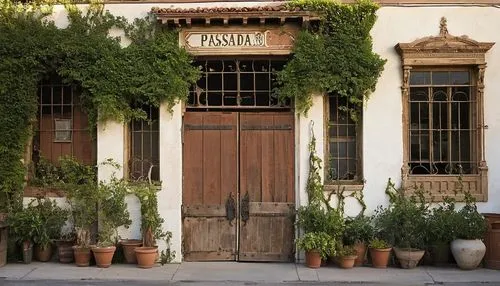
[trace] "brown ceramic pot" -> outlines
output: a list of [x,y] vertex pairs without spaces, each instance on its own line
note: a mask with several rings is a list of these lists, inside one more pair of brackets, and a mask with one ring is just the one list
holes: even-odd
[[35,259],[41,262],[46,262],[50,260],[52,256],[52,252],[53,250],[51,242],[44,247],[38,244],[35,245],[34,249],[34,253]]
[[315,250],[309,250],[311,251],[306,251],[305,255],[305,263],[307,267],[312,268],[319,268],[321,265],[321,255],[319,251]]
[[102,268],[107,268],[111,265],[114,253],[117,247],[113,246],[109,246],[111,247],[96,247],[92,248],[92,252],[93,252],[97,267]]
[[74,256],[75,264],[80,267],[82,267],[89,266],[91,254],[91,252],[89,248],[81,247],[77,246],[73,246]]
[[157,247],[137,247],[136,246],[135,251],[137,262],[138,267],[143,268],[151,268],[154,266],[156,259],[158,251]]
[[137,263],[136,255],[135,252],[135,248],[140,247],[142,244],[142,240],[135,240],[131,239],[129,240],[123,240],[119,243],[122,245],[124,256],[126,263],[133,264]]
[[373,267],[378,268],[387,268],[388,263],[392,248],[380,249],[369,248]]
[[362,266],[365,262],[366,251],[367,249],[366,244],[362,242],[359,242],[355,244],[354,247],[356,251],[357,258],[355,260],[354,266]]
[[348,256],[344,256],[340,257],[339,261],[339,265],[341,268],[348,269],[353,268],[357,257],[357,255],[352,255]]

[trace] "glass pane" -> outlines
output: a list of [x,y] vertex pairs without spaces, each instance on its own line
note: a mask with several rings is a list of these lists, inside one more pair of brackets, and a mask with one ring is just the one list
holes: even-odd
[[436,102],[432,104],[433,108],[433,120],[432,124],[434,129],[447,129],[449,128],[448,121],[448,107],[447,109],[448,104],[446,103]]
[[241,101],[241,105],[246,106],[254,106],[255,103],[254,98],[254,93],[252,92],[242,92],[240,93]]
[[256,85],[256,90],[266,90],[264,91],[270,90],[269,74],[257,74],[255,75]]
[[450,76],[451,78],[451,84],[456,85],[469,85],[470,83],[470,76],[469,72],[465,71],[457,71],[455,72],[451,72]]
[[132,158],[142,158],[141,145],[142,147],[142,133],[136,132],[135,131],[132,135]]
[[356,158],[356,142],[354,141],[350,142],[347,143],[348,151],[348,157],[352,158]]
[[447,88],[445,87],[436,87],[432,89],[433,95],[432,93],[433,99],[433,101],[447,101],[448,97],[447,96]]
[[470,87],[455,87],[453,88],[452,89],[452,100],[455,101],[469,101],[470,89]]
[[448,161],[449,159],[448,136],[448,132],[446,131],[434,131],[433,134],[433,147],[432,145],[434,157],[433,155],[434,162],[435,161]]
[[224,92],[224,105],[227,106],[236,106],[237,104],[237,93],[235,92]]
[[222,88],[222,74],[208,74],[208,90],[211,91],[220,91]]
[[269,92],[256,92],[256,105],[259,106],[269,106]]
[[208,105],[211,106],[221,106],[222,104],[222,93],[220,92],[208,92]]
[[431,83],[430,80],[430,72],[411,72],[410,75],[410,85],[428,85]]
[[63,104],[72,104],[72,90],[71,86],[64,86],[63,89]]
[[223,70],[223,65],[222,61],[215,60],[217,61],[207,61],[206,71],[209,72],[222,72]]
[[339,157],[338,147],[338,143],[334,142],[331,142],[329,147],[330,153],[330,157],[336,158]]
[[450,81],[449,77],[450,73],[446,71],[434,71],[436,72],[432,72],[432,84],[435,85],[447,85],[451,82]]
[[338,142],[339,154],[338,158],[343,158],[347,157],[347,142]]
[[336,137],[338,133],[338,125],[330,125],[329,128],[329,137],[332,138]]
[[42,96],[41,94],[42,100],[42,104],[52,104],[52,93],[51,88],[47,86],[43,86],[41,89]]
[[228,74],[224,74],[224,91],[237,91],[237,74],[235,73],[232,73]]
[[223,61],[224,67],[223,71],[226,72],[236,72],[237,70],[236,62],[232,60],[225,60]]
[[152,141],[152,154],[151,152],[152,160],[155,162],[159,160],[159,132],[153,132],[151,133]]
[[256,72],[269,72],[269,61],[263,60],[255,60],[253,64],[255,73]]
[[253,91],[254,89],[254,74],[252,73],[244,73],[240,74],[240,90],[245,91]]
[[54,86],[52,90],[53,92],[53,104],[62,104],[62,86]]
[[207,88],[206,83],[207,85],[207,77],[206,79],[207,75],[206,74],[202,74],[200,78],[197,83],[198,88],[203,89],[201,90],[205,90]]
[[411,87],[410,90],[410,101],[425,101],[425,102],[429,101],[429,95],[428,97],[429,89],[430,88],[424,87]]
[[239,65],[240,72],[253,72],[252,61],[241,61]]

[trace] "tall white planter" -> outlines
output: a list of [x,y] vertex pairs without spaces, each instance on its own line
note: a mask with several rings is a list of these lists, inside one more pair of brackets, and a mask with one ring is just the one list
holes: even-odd
[[478,239],[474,240],[469,240],[457,239],[452,241],[450,246],[453,255],[458,265],[461,269],[468,270],[477,268],[485,254],[486,250],[486,246],[482,241]]

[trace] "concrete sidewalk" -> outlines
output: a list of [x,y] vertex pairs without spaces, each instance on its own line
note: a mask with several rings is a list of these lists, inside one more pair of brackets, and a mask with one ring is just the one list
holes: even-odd
[[493,285],[500,285],[500,270],[481,269],[465,271],[452,267],[448,268],[420,267],[410,270],[396,268],[378,269],[367,267],[359,267],[346,270],[328,266],[316,270],[307,268],[303,264],[269,263],[204,262],[200,263],[189,262],[159,266],[149,269],[139,269],[135,265],[115,264],[107,269],[98,268],[94,266],[88,267],[77,267],[73,264],[46,263],[34,262],[30,264],[8,264],[0,269],[0,279],[29,281],[38,280],[93,280],[116,281],[155,281],[170,282],[189,281],[222,282],[234,281],[243,282],[267,283],[306,282],[313,285],[315,282],[362,283],[414,285],[451,284],[455,283],[468,284],[489,283]]

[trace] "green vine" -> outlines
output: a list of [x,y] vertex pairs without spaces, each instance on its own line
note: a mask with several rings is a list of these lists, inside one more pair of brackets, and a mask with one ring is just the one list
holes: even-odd
[[[133,119],[146,119],[146,115],[141,108],[144,104],[159,107],[162,102],[169,108],[187,97],[189,88],[199,77],[199,70],[191,65],[192,59],[185,50],[179,47],[176,31],[167,30],[157,26],[155,19],[151,16],[128,23],[124,17],[117,17],[104,10],[104,4],[92,4],[84,11],[71,4],[66,5],[69,23],[67,27],[61,29],[45,17],[52,13],[51,5],[19,4],[9,0],[0,0],[0,96],[0,134],[4,135],[0,139],[0,212],[20,207],[26,172],[26,168],[23,161],[26,145],[32,134],[32,127],[37,117],[37,89],[39,81],[53,77],[61,77],[65,83],[73,85],[81,91],[80,97],[83,107],[89,118],[90,132],[94,131],[98,122],[104,122],[108,120],[127,121]],[[112,29],[115,34],[118,28],[123,31],[126,37],[113,37],[109,34]],[[120,45],[126,42],[131,42],[126,48]]]
[[321,19],[319,23],[300,33],[294,45],[293,57],[278,75],[278,80],[281,84],[277,91],[281,99],[290,98],[295,100],[295,105],[298,112],[307,113],[312,104],[312,94],[317,93],[326,93],[337,94],[348,99],[350,106],[345,108],[351,115],[352,119],[358,119],[360,108],[368,98],[370,92],[374,90],[377,81],[383,69],[385,61],[372,51],[372,41],[370,32],[376,20],[376,13],[378,6],[369,0],[361,0],[354,4],[344,4],[327,0],[293,0],[288,5],[290,10],[300,9],[318,13]]

